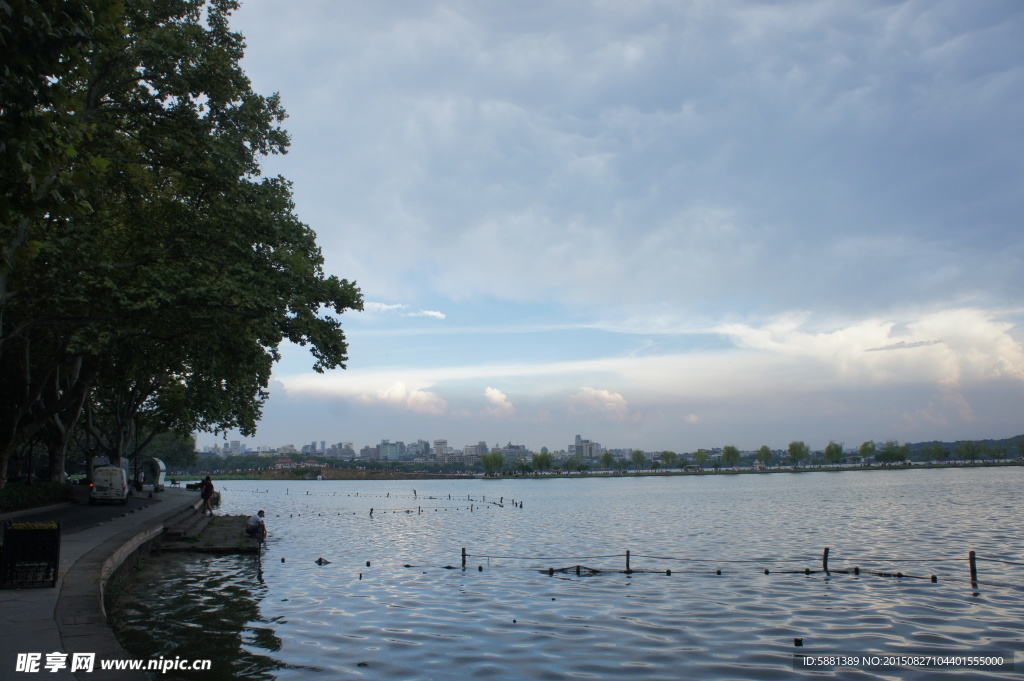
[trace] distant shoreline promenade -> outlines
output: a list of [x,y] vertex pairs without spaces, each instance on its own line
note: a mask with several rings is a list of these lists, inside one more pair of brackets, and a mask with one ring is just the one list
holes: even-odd
[[[214,479],[287,480],[316,480],[316,475],[326,480],[368,480],[480,479],[489,480],[648,477],[683,476],[718,476],[764,474],[782,474],[859,472],[887,472],[913,470],[980,468],[1024,466],[1024,458],[1009,461],[991,462],[954,462],[932,463],[919,462],[884,465],[840,465],[788,466],[762,468],[746,466],[715,469],[709,466],[702,469],[692,466],[681,469],[635,470],[623,471],[619,470],[567,471],[556,470],[541,472],[489,474],[478,472],[438,473],[387,468],[298,468],[281,470],[239,471],[218,473],[210,472]],[[182,482],[201,479],[208,471],[173,477]]]

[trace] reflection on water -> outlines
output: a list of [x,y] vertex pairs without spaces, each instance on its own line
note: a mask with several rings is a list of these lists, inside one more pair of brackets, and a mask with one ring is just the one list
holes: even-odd
[[156,557],[143,569],[133,574],[130,586],[117,605],[122,623],[116,631],[125,648],[143,657],[171,659],[178,657],[189,660],[209,659],[214,661],[213,670],[193,673],[178,670],[160,678],[201,679],[217,678],[272,679],[282,664],[270,654],[279,651],[282,645],[273,628],[274,622],[261,619],[259,604],[266,594],[266,587],[259,582],[258,563],[251,557],[201,555],[170,559]]
[[[1019,634],[1024,578],[1018,530],[1024,468],[867,473],[503,481],[285,482],[223,482],[225,512],[244,514],[266,509],[270,538],[259,583],[254,558],[157,558],[133,592],[142,601],[132,608],[125,646],[140,656],[211,656],[235,678],[428,679],[468,678],[755,679],[814,677],[818,673],[792,670],[793,653],[938,652],[1024,651]],[[896,675],[903,680],[965,674],[963,670],[905,670]],[[971,586],[966,559],[970,549],[978,552],[981,585]],[[826,545],[832,570],[861,567],[861,575],[817,572]],[[834,672],[830,678],[897,678],[860,670]],[[865,574],[868,570],[901,572],[927,579],[885,578]],[[580,564],[600,572],[553,573],[546,570]],[[971,671],[973,678],[1004,678],[1004,673]],[[628,549],[634,574],[623,573]],[[466,571],[461,570],[462,548],[468,552]]]

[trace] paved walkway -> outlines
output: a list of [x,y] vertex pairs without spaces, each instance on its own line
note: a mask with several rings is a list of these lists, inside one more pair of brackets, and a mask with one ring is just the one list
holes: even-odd
[[[196,492],[169,488],[153,498],[133,497],[127,507],[90,507],[83,504],[66,504],[13,514],[0,515],[0,521],[44,522],[61,519],[62,535],[58,581],[55,588],[0,589],[0,680],[49,679],[87,681],[132,681],[149,678],[142,672],[100,670],[100,660],[132,658],[120,645],[107,623],[103,604],[102,585],[116,567],[140,545],[161,533],[167,520],[200,500]],[[96,653],[93,672],[82,671],[70,672],[74,653]],[[37,672],[17,672],[19,653],[42,653]],[[66,665],[54,673],[45,667],[48,653],[66,654]]]

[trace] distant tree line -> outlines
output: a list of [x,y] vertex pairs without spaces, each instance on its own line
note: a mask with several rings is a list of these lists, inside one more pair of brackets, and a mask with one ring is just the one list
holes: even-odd
[[[641,450],[631,450],[629,459],[619,459],[606,450],[593,463],[574,455],[556,464],[550,452],[520,453],[509,459],[503,451],[495,450],[481,455],[479,464],[452,463],[442,464],[432,462],[347,460],[313,455],[309,459],[336,468],[379,469],[447,473],[477,470],[489,475],[543,473],[555,470],[563,472],[586,472],[595,463],[600,469],[621,471],[668,470],[692,467],[703,469],[706,465],[735,467],[744,463],[766,467],[773,465],[799,467],[813,464],[810,448],[803,441],[793,441],[779,457],[765,444],[750,457],[731,445],[723,446],[719,460],[712,460],[708,451],[702,449],[692,453],[658,452],[651,457]],[[969,441],[950,444],[932,443],[917,445],[887,441],[880,446],[874,441],[863,442],[854,454],[848,455],[840,444],[831,441],[821,453],[821,463],[835,465],[872,463],[887,465],[902,464],[914,457],[929,461],[945,461],[953,457],[961,461],[974,463],[980,460],[1000,461],[1014,455],[1024,459],[1024,437],[998,443]],[[170,432],[157,437],[144,453],[162,458],[171,470],[231,473],[235,471],[274,469],[276,458],[258,454],[245,454],[222,457],[196,457],[193,438],[180,438]]]

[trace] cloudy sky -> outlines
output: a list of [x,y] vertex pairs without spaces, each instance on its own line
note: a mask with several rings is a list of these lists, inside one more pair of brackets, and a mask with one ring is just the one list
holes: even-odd
[[317,376],[305,351],[289,347],[276,371],[262,426],[250,446],[352,441],[357,447],[381,441],[447,438],[453,447],[483,441],[562,449],[579,434],[608,446],[683,451],[734,444],[743,449],[801,440],[818,449],[832,439],[853,447],[866,439],[912,441],[1013,436],[1024,432],[1024,39],[1024,4],[1018,0],[936,1],[543,0],[483,1],[245,0],[233,23],[249,44],[244,65],[258,92],[279,92],[290,115],[291,153],[267,160],[265,170],[293,180],[298,215],[317,231],[329,272],[358,282],[367,310],[343,317],[351,348],[348,369]]

